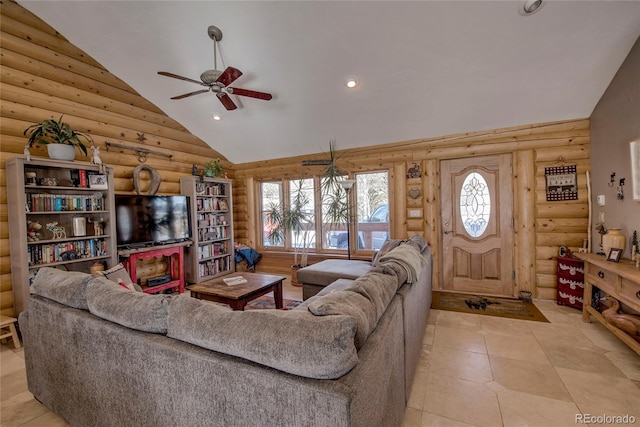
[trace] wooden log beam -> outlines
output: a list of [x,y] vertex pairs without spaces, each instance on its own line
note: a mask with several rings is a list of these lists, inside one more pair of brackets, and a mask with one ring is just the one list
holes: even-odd
[[65,56],[91,64],[97,67],[102,67],[99,63],[89,56],[83,51],[71,43],[53,28],[29,11],[12,0],[10,1],[3,1],[1,10],[2,20],[2,31],[51,50]]
[[78,117],[97,122],[103,122],[116,127],[127,129],[133,129],[137,132],[160,137],[205,148],[208,152],[216,152],[204,142],[187,131],[150,123],[143,118],[133,117],[126,115],[113,113],[77,102],[70,101],[50,95],[39,93],[23,88],[3,84],[1,99],[14,103],[7,109],[10,114],[6,117],[20,119],[24,116],[15,105],[28,105],[45,110],[50,110],[54,104],[58,113]]

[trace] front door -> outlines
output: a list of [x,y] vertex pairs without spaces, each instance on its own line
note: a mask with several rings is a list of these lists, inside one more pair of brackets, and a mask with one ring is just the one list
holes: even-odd
[[441,185],[443,246],[443,286],[445,290],[483,294],[513,296],[513,255],[514,251],[511,154],[496,155],[441,161]]

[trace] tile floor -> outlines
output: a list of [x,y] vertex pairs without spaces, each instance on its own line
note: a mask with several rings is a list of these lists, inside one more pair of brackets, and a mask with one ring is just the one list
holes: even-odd
[[[423,343],[422,353],[402,427],[447,426],[575,426],[577,414],[596,416],[632,415],[640,425],[640,358],[600,325],[582,323],[579,311],[547,301],[535,301],[537,306],[552,323],[532,322],[469,314],[432,310]],[[11,343],[3,343],[0,348],[0,427],[47,427],[67,426],[65,422],[34,400],[27,390],[22,348],[16,351]],[[301,288],[291,286],[287,279],[283,296],[288,299],[301,299]]]

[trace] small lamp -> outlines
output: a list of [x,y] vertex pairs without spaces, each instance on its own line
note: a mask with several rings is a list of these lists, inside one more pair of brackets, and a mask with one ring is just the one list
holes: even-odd
[[350,232],[351,224],[350,207],[350,203],[349,194],[351,189],[356,181],[354,180],[344,180],[338,182],[344,189],[346,193],[347,213],[347,240],[348,260],[350,260]]

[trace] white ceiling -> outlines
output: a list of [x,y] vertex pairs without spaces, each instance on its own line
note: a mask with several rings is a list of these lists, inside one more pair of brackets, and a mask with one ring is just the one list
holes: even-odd
[[[640,1],[547,1],[537,13],[526,17],[518,13],[523,1],[147,1],[18,1],[193,133],[235,164],[328,151],[330,138],[342,149],[525,124],[588,117],[640,34]],[[213,68],[213,44],[206,31],[213,24],[224,32],[220,44],[225,66],[234,66],[245,73],[232,86],[273,93],[275,99],[268,101],[233,96],[239,109],[227,112],[213,94],[208,93],[176,101],[168,98],[203,88],[195,84],[156,75],[158,71],[167,71],[197,80],[204,70]],[[357,76],[361,83],[354,91],[343,88],[346,76]],[[211,120],[214,113],[222,115],[222,121]]]

